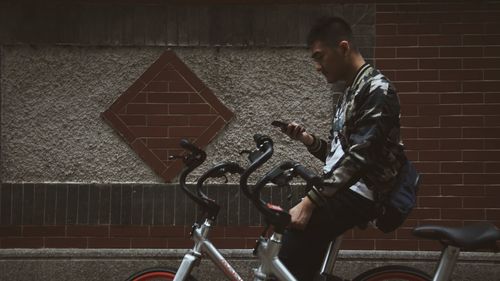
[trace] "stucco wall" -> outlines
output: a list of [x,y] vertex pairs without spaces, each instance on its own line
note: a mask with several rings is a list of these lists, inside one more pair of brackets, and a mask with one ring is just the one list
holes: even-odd
[[[1,169],[3,182],[162,182],[101,118],[100,114],[164,51],[164,47],[132,47],[2,46],[1,90],[2,96]],[[239,150],[253,148],[252,134],[257,133],[271,134],[275,141],[275,154],[269,166],[287,159],[297,160],[319,170],[321,163],[308,154],[304,147],[290,140],[269,125],[272,120],[295,120],[304,124],[312,131],[326,137],[334,101],[336,97],[334,91],[314,69],[307,48],[182,48],[172,48],[178,55],[215,93],[220,100],[235,113],[235,118],[207,148],[208,158],[206,166],[225,160],[245,162],[238,154]]]

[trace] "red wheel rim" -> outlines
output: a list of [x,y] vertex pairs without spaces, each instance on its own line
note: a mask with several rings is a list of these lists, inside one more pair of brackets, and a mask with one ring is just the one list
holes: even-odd
[[159,271],[155,272],[151,272],[138,277],[133,280],[134,281],[148,281],[151,279],[157,278],[160,280],[173,280],[175,276],[175,274],[170,272],[162,272]]
[[393,272],[391,273],[384,273],[378,276],[371,277],[366,280],[373,281],[383,281],[398,280],[419,281],[424,281],[428,280],[422,277],[416,276],[414,274],[401,272]]

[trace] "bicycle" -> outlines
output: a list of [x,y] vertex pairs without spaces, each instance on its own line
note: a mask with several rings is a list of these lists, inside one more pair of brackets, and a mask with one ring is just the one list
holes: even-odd
[[[219,177],[228,172],[240,174],[240,186],[243,192],[263,215],[266,223],[266,229],[257,241],[254,253],[259,259],[261,264],[254,272],[254,280],[275,280],[273,278],[286,281],[292,281],[296,280],[278,258],[278,254],[281,247],[281,238],[290,221],[290,215],[280,207],[264,201],[260,198],[260,193],[266,184],[273,182],[284,186],[295,177],[299,176],[305,181],[307,186],[321,185],[322,179],[298,163],[289,161],[282,163],[267,173],[258,181],[253,189],[249,189],[247,181],[250,175],[265,162],[271,158],[273,151],[273,142],[269,137],[257,135],[253,137],[258,148],[253,151],[249,151],[250,166],[246,169],[241,168],[238,164],[230,162],[220,164],[209,170],[201,176],[197,183],[197,196],[186,188],[185,180],[187,175],[205,160],[206,154],[201,150],[186,141],[181,142],[181,146],[192,153],[183,158],[187,166],[181,175],[180,180],[181,186],[189,197],[210,214],[205,217],[203,225],[194,224],[191,236],[195,243],[194,247],[185,256],[178,270],[160,269],[148,269],[133,275],[128,281],[167,280],[195,280],[190,274],[193,268],[201,262],[202,252],[207,254],[230,280],[243,280],[224,258],[213,244],[208,239],[209,230],[216,218],[218,210],[216,202],[205,196],[201,190],[204,181],[210,177]],[[374,268],[358,275],[352,281],[382,281],[393,280],[422,281],[426,280],[441,281],[449,280],[461,250],[492,249],[496,250],[496,241],[500,240],[500,231],[493,225],[489,223],[480,223],[459,228],[455,228],[433,225],[425,225],[417,227],[412,231],[414,235],[421,238],[438,240],[444,246],[433,277],[422,271],[411,267],[398,265],[391,265]],[[342,240],[341,236],[330,243],[319,273],[315,280],[334,281],[346,280],[332,274]],[[269,238],[264,235],[269,227],[273,227],[274,232]]]

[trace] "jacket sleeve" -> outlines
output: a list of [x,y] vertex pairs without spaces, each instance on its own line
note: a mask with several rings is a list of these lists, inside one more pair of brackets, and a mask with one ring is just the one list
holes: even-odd
[[327,155],[329,150],[330,144],[326,141],[317,137],[316,135],[312,135],[314,140],[312,144],[310,145],[306,145],[307,148],[310,153],[317,158],[323,162],[326,162]]
[[322,187],[317,187],[311,191],[316,195],[330,197],[338,190],[348,188],[357,182],[368,168],[377,160],[377,155],[382,151],[389,134],[393,127],[399,125],[399,102],[395,91],[387,80],[374,86],[369,84],[365,85],[368,89],[362,92],[355,97],[355,112],[346,125],[346,135],[350,137],[346,141],[348,144],[345,153],[333,169],[328,180],[325,181]]

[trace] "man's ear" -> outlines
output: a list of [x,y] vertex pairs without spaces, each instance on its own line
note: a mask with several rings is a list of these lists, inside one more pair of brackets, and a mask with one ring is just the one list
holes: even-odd
[[351,49],[350,43],[348,41],[344,40],[343,40],[339,42],[339,48],[343,56],[345,56],[350,53]]

